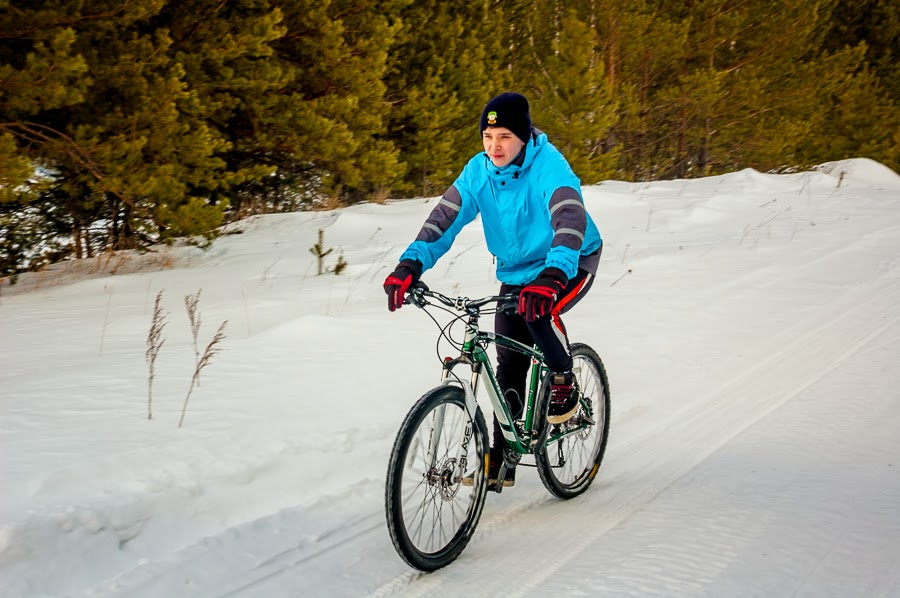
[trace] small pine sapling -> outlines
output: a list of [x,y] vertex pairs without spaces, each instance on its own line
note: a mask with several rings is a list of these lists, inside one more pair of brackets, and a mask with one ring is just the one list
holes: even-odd
[[324,258],[330,254],[334,248],[324,249],[324,229],[318,229],[318,243],[308,250],[317,258],[317,271],[318,275],[322,275],[326,270],[324,263]]
[[336,264],[333,269],[333,273],[336,275],[340,275],[344,271],[348,264],[344,258],[342,252],[340,252],[337,260]]
[[327,272],[332,272],[336,275],[340,275],[349,264],[344,258],[342,252],[339,252],[336,264],[333,268],[326,267],[324,258],[333,252],[334,248],[325,249],[324,244],[324,229],[318,229],[318,243],[308,250],[317,258],[317,275],[321,275]]

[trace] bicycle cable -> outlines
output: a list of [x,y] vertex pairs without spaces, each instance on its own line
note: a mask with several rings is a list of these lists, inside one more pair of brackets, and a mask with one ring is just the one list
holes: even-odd
[[[431,303],[426,307],[433,307],[446,312],[452,316],[449,322],[445,325],[441,325],[435,317],[424,306],[422,309],[434,323],[438,328],[440,332],[435,345],[436,355],[439,362],[443,367],[444,359],[441,355],[440,344],[442,338],[446,340],[453,348],[462,350],[463,342],[456,341],[452,338],[450,330],[454,324],[465,321],[464,314],[459,314],[452,310],[444,306]],[[451,370],[450,373],[461,385],[462,381],[458,375]]]

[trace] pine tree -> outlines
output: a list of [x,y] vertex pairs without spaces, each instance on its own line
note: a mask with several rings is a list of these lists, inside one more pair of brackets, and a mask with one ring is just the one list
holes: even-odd
[[353,202],[384,194],[402,174],[396,149],[386,138],[388,105],[384,102],[387,52],[398,26],[391,17],[399,10],[392,0],[365,2],[358,0],[325,1],[279,1],[287,34],[274,44],[278,57],[291,69],[292,81],[278,92],[266,121],[274,144],[263,151],[293,169],[303,169],[307,179],[317,181],[310,190],[317,199],[333,198],[341,202]]
[[511,79],[501,52],[499,35],[506,29],[501,9],[486,2],[450,4],[436,0],[411,3],[399,14],[402,28],[392,52],[387,81],[390,106],[389,137],[401,151],[401,159],[408,169],[402,190],[409,194],[427,196],[441,193],[455,178],[467,162],[481,147],[477,127],[482,108],[491,97],[507,89]]
[[26,203],[36,198],[46,182],[45,177],[35,177],[40,155],[37,149],[49,140],[62,137],[62,133],[48,124],[34,121],[30,116],[42,112],[57,111],[81,103],[88,82],[87,67],[83,59],[72,51],[76,35],[71,28],[41,29],[10,10],[0,13],[0,141],[0,203]]
[[[796,163],[799,149],[816,134],[816,125],[824,116],[824,99],[840,84],[841,72],[853,71],[853,54],[845,54],[830,63],[818,54],[822,39],[822,24],[829,17],[830,3],[800,0],[789,3],[757,0],[736,4],[719,0],[703,0],[691,3],[659,2],[666,19],[676,27],[681,23],[689,24],[686,43],[676,64],[660,78],[641,114],[646,135],[641,134],[641,146],[653,149],[640,152],[639,170],[652,176],[697,176],[749,166],[767,170]],[[634,139],[633,118],[628,118],[625,139]]]
[[855,48],[865,53],[865,60],[854,69],[852,78],[835,93],[823,101],[828,111],[821,130],[812,147],[808,148],[811,160],[820,160],[831,151],[842,157],[863,155],[883,162],[896,170],[900,170],[900,126],[900,27],[900,5],[889,0],[864,0],[860,2],[837,0],[828,25],[822,48],[829,54],[838,55],[847,48]]
[[678,77],[687,52],[689,20],[670,16],[649,3],[640,1],[600,0],[593,4],[590,20],[594,22],[600,42],[599,49],[614,96],[619,104],[619,118],[610,136],[621,153],[620,176],[630,179],[649,179],[661,176],[671,165],[667,148],[677,134],[677,127],[671,124],[661,125],[672,108],[659,96],[670,86],[678,86]]
[[[97,2],[87,6],[45,2],[16,7],[3,23],[6,39],[14,39],[4,51],[5,55],[14,47],[27,50],[27,65],[49,64],[47,47],[72,80],[40,91],[41,101],[11,106],[21,114],[8,129],[28,141],[29,159],[54,181],[53,192],[45,197],[70,224],[75,241],[83,237],[78,221],[86,214],[88,220],[106,219],[110,224],[106,242],[115,247],[133,246],[140,236],[155,236],[161,228],[175,234],[206,232],[182,225],[174,216],[180,205],[188,203],[191,183],[203,179],[212,182],[218,180],[221,163],[212,155],[223,143],[210,134],[203,121],[182,110],[196,100],[184,79],[184,72],[170,56],[171,39],[166,30],[152,26],[165,4],[160,0],[136,0],[125,5]],[[57,73],[56,65],[46,71]]]
[[586,24],[579,20],[575,11],[568,11],[561,22],[560,33],[553,42],[551,53],[540,62],[533,102],[534,121],[547,132],[552,142],[565,156],[575,172],[585,184],[594,184],[612,175],[618,160],[617,152],[607,147],[609,132],[617,119],[616,106],[609,81],[605,75],[604,63],[595,55],[596,37]]
[[[39,166],[47,188],[32,216],[44,219],[44,228],[70,235],[72,251],[79,257],[92,254],[92,248],[139,246],[165,237],[211,233],[222,221],[228,206],[228,191],[234,184],[269,174],[271,168],[228,160],[235,139],[245,137],[232,131],[233,120],[222,126],[222,105],[233,101],[233,94],[218,103],[209,89],[259,89],[272,82],[257,65],[272,52],[266,45],[281,35],[277,27],[278,13],[263,3],[247,2],[256,6],[234,16],[215,1],[192,3],[197,15],[182,12],[186,5],[159,0],[133,0],[125,4],[107,0],[89,4],[48,2],[13,3],[14,10],[3,13],[1,50],[3,82],[16,85],[2,96],[4,133],[15,136],[18,152],[33,167]],[[203,43],[194,43],[210,30],[222,33]],[[94,223],[104,221],[107,231],[101,235]],[[31,80],[41,83],[33,89],[21,83]],[[213,72],[216,76],[201,78],[197,72]]]

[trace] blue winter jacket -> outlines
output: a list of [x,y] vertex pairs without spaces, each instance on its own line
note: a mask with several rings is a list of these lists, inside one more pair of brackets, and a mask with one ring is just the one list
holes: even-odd
[[448,251],[460,230],[480,213],[488,250],[497,258],[497,277],[501,282],[513,285],[523,285],[532,281],[547,267],[557,267],[571,279],[579,268],[596,273],[601,238],[598,229],[585,209],[579,181],[564,158],[541,131],[533,129],[531,138],[518,158],[506,166],[497,169],[484,151],[471,159],[453,185],[447,190],[422,227],[416,239],[402,255],[401,259],[419,260],[427,271]]

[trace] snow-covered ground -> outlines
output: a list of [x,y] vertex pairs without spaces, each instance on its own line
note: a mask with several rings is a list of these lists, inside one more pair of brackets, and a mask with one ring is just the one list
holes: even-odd
[[[324,212],[264,216],[231,227],[208,251],[182,246],[143,256],[106,257],[27,276],[0,291],[0,596],[419,596],[423,595],[784,596],[900,596],[900,199],[900,176],[863,159],[824,165],[815,171],[773,176],[749,170],[705,179],[637,184],[610,182],[583,191],[606,242],[595,288],[565,320],[572,337],[597,347],[611,376],[613,417],[609,447],[597,480],[586,494],[569,502],[551,498],[532,469],[522,468],[514,489],[490,495],[476,535],[458,561],[429,576],[410,570],[393,551],[383,517],[383,492],[388,453],[404,413],[438,378],[437,330],[424,313],[410,306],[390,315],[380,284],[437,200],[413,200]],[[492,261],[475,222],[425,280],[434,290],[473,297],[496,292]],[[226,319],[225,338],[190,397],[183,428],[177,427],[196,360],[183,298],[200,290],[200,351]],[[153,386],[153,419],[148,421],[146,341],[157,293],[168,316]],[[340,248],[349,266],[342,275],[316,275],[312,248],[319,228],[334,251],[325,261],[333,266]]]

